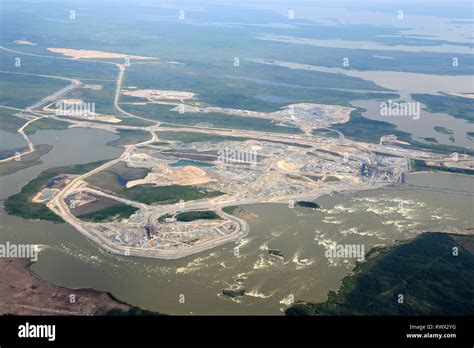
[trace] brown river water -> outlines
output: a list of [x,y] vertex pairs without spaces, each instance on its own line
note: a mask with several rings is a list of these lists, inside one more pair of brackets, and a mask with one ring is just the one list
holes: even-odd
[[[38,261],[32,266],[33,271],[43,278],[57,285],[73,288],[92,288],[110,292],[119,299],[144,308],[170,314],[281,314],[292,295],[296,300],[323,301],[328,291],[337,289],[342,278],[349,274],[354,265],[354,259],[339,259],[328,261],[324,254],[327,243],[362,244],[367,252],[373,245],[386,244],[414,236],[415,231],[442,231],[449,227],[474,227],[474,178],[466,176],[428,173],[410,175],[407,186],[320,197],[316,202],[322,206],[321,210],[298,208],[291,209],[283,204],[257,204],[244,207],[251,231],[245,239],[179,260],[161,260],[115,256],[102,251],[69,225],[30,220],[8,215],[0,210],[0,242],[41,244],[42,248]],[[121,153],[120,149],[105,146],[106,142],[116,138],[114,134],[92,129],[71,129],[60,131],[40,131],[31,137],[35,144],[46,143],[54,146],[53,150],[42,158],[43,164],[28,168],[12,175],[0,178],[0,196],[2,200],[20,190],[23,185],[47,168],[112,158]],[[245,296],[233,298],[222,295],[222,290],[239,283],[247,290]],[[269,255],[267,248],[280,250],[285,256],[283,261]],[[235,257],[234,249],[238,245],[240,257]]]

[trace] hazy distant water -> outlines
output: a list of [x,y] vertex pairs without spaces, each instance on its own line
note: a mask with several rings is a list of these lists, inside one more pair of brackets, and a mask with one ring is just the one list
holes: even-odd
[[[456,118],[444,113],[433,113],[423,110],[423,106],[420,107],[420,116],[417,120],[413,117],[399,116],[381,116],[381,102],[373,100],[351,101],[352,106],[360,107],[367,110],[361,113],[366,118],[392,123],[400,130],[412,134],[414,140],[424,142],[420,138],[426,137],[430,138],[434,138],[441,144],[454,145],[469,148],[474,148],[474,142],[467,137],[467,132],[474,132],[474,125],[462,119]],[[440,133],[434,130],[434,126],[444,127],[453,131],[454,142],[449,139],[450,135]],[[413,102],[411,98],[406,98],[402,102]]]
[[[102,251],[69,225],[27,220],[7,215],[0,210],[0,241],[42,244],[45,248],[33,269],[42,277],[59,285],[71,287],[90,287],[111,292],[120,299],[145,308],[172,314],[279,314],[284,306],[283,302],[292,293],[297,300],[323,301],[328,290],[337,289],[340,281],[353,267],[354,261],[337,260],[331,263],[324,256],[324,245],[330,242],[365,244],[367,250],[375,244],[388,244],[396,240],[410,237],[420,230],[442,230],[448,226],[474,227],[472,213],[474,206],[474,179],[470,177],[440,174],[411,175],[409,181],[413,187],[369,191],[348,195],[325,196],[317,201],[324,208],[318,212],[300,208],[290,209],[286,205],[262,204],[244,207],[253,217],[248,217],[251,232],[244,240],[180,260],[166,261],[113,256]],[[85,129],[72,129],[61,131],[40,131],[31,137],[35,144],[51,144],[55,148],[41,159],[44,163],[0,179],[0,200],[17,192],[26,184],[47,168],[116,157],[122,150],[105,146],[106,142],[117,137],[104,131]],[[359,12],[355,16],[353,10],[302,5],[295,4],[296,17],[336,25],[335,17],[352,24],[373,24],[399,26],[409,30],[402,34],[427,34],[434,40],[442,39],[472,42],[471,26],[443,20],[441,26],[439,18],[428,18],[410,14],[401,23],[393,13]],[[467,122],[444,115],[432,115],[430,120],[423,114],[419,121],[383,119],[416,136],[432,136],[449,145],[447,137],[434,132],[432,127],[438,125],[455,130],[456,145],[469,146],[465,134]],[[435,77],[431,75],[417,76],[387,72],[359,72],[381,85],[397,83],[388,86],[405,93],[404,86],[424,88],[428,87],[433,90],[411,90],[411,92],[437,93],[434,82],[440,81],[441,85],[461,88],[459,77]],[[239,281],[248,291],[247,295],[237,300],[220,295],[223,289]],[[8,149],[25,144],[17,134],[6,135],[0,130],[0,137]],[[380,114],[379,102],[366,101],[359,105],[368,108],[367,118],[375,118]],[[253,6],[263,8],[275,6],[286,22],[288,8],[286,4],[276,5],[270,2],[258,2]],[[267,247],[281,250],[286,256],[283,262],[268,256]],[[270,95],[257,95],[258,99],[278,103],[285,102],[285,97]],[[386,45],[365,42],[372,48],[382,48]],[[234,255],[234,246],[239,246],[240,258]],[[178,302],[180,294],[185,295],[185,303]],[[49,20],[58,21],[53,15]]]
[[[393,100],[397,102],[416,104],[410,94],[427,94],[438,95],[442,93],[473,93],[473,76],[461,75],[450,76],[390,71],[361,71],[349,69],[323,67],[311,65],[309,70],[308,65],[291,62],[276,62],[275,65],[298,69],[316,71],[334,74],[340,74],[369,81],[400,95],[399,99]],[[465,120],[443,113],[434,113],[427,111],[425,104],[419,103],[419,113],[408,116],[386,116],[381,114],[381,103],[387,103],[388,99],[380,98],[376,100],[354,100],[349,103],[355,107],[366,109],[362,114],[366,118],[387,122],[396,125],[399,130],[412,134],[414,139],[423,142],[423,138],[434,138],[441,144],[453,145],[472,148],[474,142],[468,138],[467,132],[474,132],[474,126]],[[434,130],[434,126],[443,127],[453,131],[452,140],[448,134],[442,134]],[[269,83],[268,81],[254,80],[259,83]],[[343,91],[343,88],[337,89]]]
[[[170,261],[120,257],[108,254],[86,240],[69,225],[25,220],[3,214],[1,218],[0,242],[6,241],[41,244],[46,246],[33,270],[42,277],[56,284],[73,288],[90,287],[111,292],[120,299],[139,306],[172,314],[279,314],[285,305],[279,302],[293,294],[297,300],[323,301],[328,290],[337,289],[342,278],[349,273],[354,264],[352,260],[346,262],[341,259],[330,263],[325,257],[323,244],[332,241],[347,244],[360,243],[365,245],[367,250],[375,244],[388,244],[413,235],[412,231],[419,230],[439,231],[448,226],[474,227],[473,211],[474,180],[466,176],[439,174],[410,175],[409,183],[418,189],[387,189],[362,192],[351,195],[325,196],[318,200],[324,209],[315,211],[300,208],[290,209],[285,205],[265,204],[246,206],[245,210],[257,216],[248,218],[250,229],[248,237],[238,243],[229,244],[185,259]],[[235,283],[240,280],[249,293],[241,298],[233,299],[220,295],[223,289]],[[268,256],[267,248],[277,248],[285,254],[285,261]],[[235,257],[233,248],[239,245],[240,257]],[[180,294],[185,295],[185,304],[178,303]]]

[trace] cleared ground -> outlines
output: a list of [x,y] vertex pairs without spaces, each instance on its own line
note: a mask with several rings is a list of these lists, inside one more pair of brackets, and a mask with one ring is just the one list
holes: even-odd
[[[95,290],[89,289],[69,289],[55,286],[39,278],[32,273],[29,268],[29,259],[0,259],[0,315],[8,315],[103,315],[113,309],[118,309],[124,311],[130,310],[131,306],[119,302],[113,299],[109,294]],[[75,296],[75,303],[71,303],[70,298],[71,294]]]

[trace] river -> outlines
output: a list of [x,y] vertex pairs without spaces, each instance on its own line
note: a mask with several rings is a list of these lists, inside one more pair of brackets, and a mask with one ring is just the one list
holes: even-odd
[[[354,260],[337,259],[329,262],[324,255],[324,245],[332,241],[344,244],[362,244],[367,252],[374,245],[392,243],[397,240],[413,237],[419,231],[442,231],[449,227],[474,227],[474,179],[468,176],[426,173],[410,175],[406,187],[373,190],[341,195],[323,196],[317,201],[322,207],[321,211],[298,208],[293,209],[281,204],[257,204],[244,207],[251,231],[245,239],[179,260],[162,260],[115,256],[104,252],[67,224],[56,224],[45,221],[33,221],[7,215],[1,210],[0,223],[0,242],[42,244],[42,252],[32,268],[39,276],[57,285],[73,288],[92,288],[110,292],[116,297],[133,305],[170,314],[281,314],[292,294],[296,300],[323,301],[329,290],[336,290],[342,278],[349,274],[354,265]],[[43,164],[25,169],[18,173],[0,178],[2,199],[18,191],[22,185],[38,175],[44,169],[61,165],[84,163],[117,156],[122,150],[106,146],[106,142],[115,138],[114,134],[92,129],[71,129],[60,131],[39,131],[32,138],[35,144],[46,143],[53,145],[53,150],[42,158]],[[222,290],[239,282],[247,291],[243,297],[232,298],[222,295]],[[267,248],[281,250],[285,256],[284,261],[268,255]],[[239,257],[234,252],[237,245]]]

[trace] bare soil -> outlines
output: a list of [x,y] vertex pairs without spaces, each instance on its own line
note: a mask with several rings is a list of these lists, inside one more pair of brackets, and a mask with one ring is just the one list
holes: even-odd
[[[30,263],[30,259],[0,259],[0,315],[103,315],[112,309],[120,309],[127,312],[131,307],[114,299],[107,293],[91,289],[69,289],[56,286],[45,281],[33,274],[29,267]],[[75,295],[75,303],[71,303],[70,298],[71,294]]]

